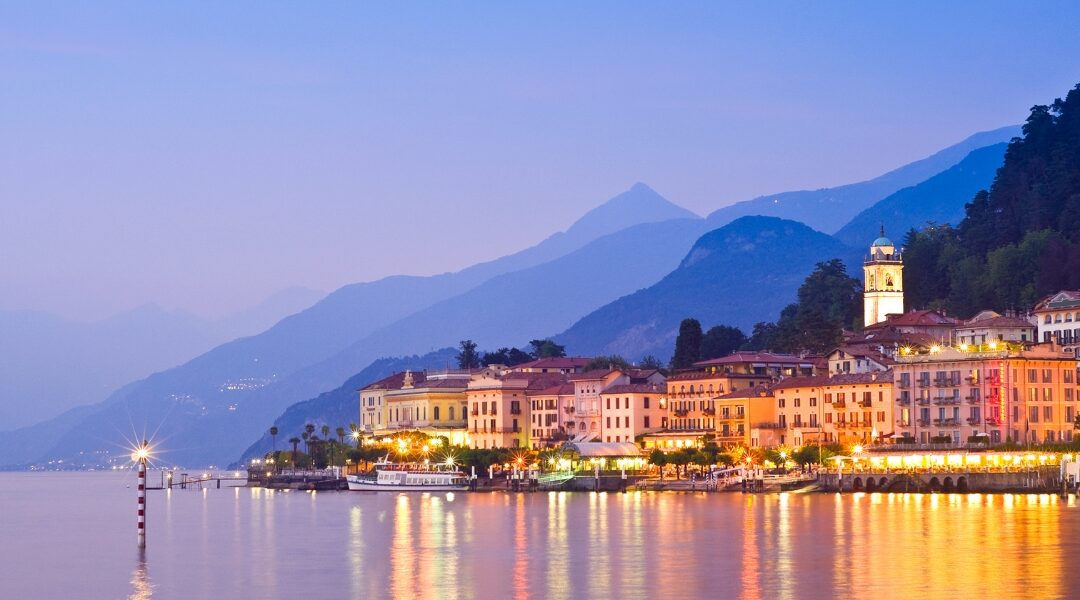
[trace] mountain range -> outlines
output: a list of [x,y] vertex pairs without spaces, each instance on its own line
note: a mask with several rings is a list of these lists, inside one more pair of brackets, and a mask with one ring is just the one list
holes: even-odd
[[[651,353],[667,358],[679,319],[694,315],[706,323],[726,323],[748,327],[758,320],[773,320],[816,261],[838,256],[856,262],[865,240],[856,249],[798,222],[753,216],[726,221],[720,210],[704,220],[664,199],[641,183],[585,215],[567,230],[521,252],[459,271],[430,277],[399,276],[341,288],[307,310],[284,319],[261,334],[224,344],[182,365],[129,384],[95,407],[80,407],[50,422],[0,437],[0,455],[19,463],[50,457],[76,457],[107,448],[117,433],[140,427],[155,429],[171,448],[169,462],[194,465],[232,461],[276,419],[320,418],[319,393],[344,387],[363,385],[361,368],[382,357],[416,355],[471,337],[485,348],[524,344],[528,339],[556,334],[572,353],[618,352],[633,357]],[[852,215],[873,207],[862,188],[875,187],[880,202],[901,190],[918,173],[937,167],[925,180],[954,166],[970,154],[955,149],[973,140],[996,140],[1012,133],[1008,128],[970,138],[960,145],[856,187],[858,206],[847,211]],[[799,206],[811,206],[816,197],[816,213],[829,214],[838,197],[850,197],[852,186],[812,192],[795,192]],[[921,200],[909,194],[902,203],[911,205],[916,220]],[[834,232],[843,221],[820,226]],[[953,197],[961,207],[969,198]],[[445,352],[432,359],[448,362]]]
[[0,429],[15,429],[53,417],[73,407],[101,401],[120,386],[189,359],[227,341],[260,332],[284,317],[309,307],[325,294],[299,286],[277,292],[255,306],[225,317],[212,319],[148,304],[95,322],[81,322],[38,311],[0,311],[0,425]]

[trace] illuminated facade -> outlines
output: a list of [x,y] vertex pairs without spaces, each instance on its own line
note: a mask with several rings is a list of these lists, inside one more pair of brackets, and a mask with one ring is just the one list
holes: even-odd
[[902,314],[904,310],[903,281],[903,268],[902,257],[890,240],[884,236],[884,230],[882,227],[881,236],[871,245],[868,259],[864,263],[864,327],[885,321],[889,314]]
[[674,431],[702,431],[713,432],[718,429],[717,412],[717,398],[729,393],[769,384],[773,380],[769,374],[726,373],[715,367],[707,367],[707,370],[678,373],[667,380],[668,428]]
[[468,413],[465,392],[472,374],[467,371],[448,370],[418,374],[407,371],[402,377],[400,386],[383,392],[382,398],[386,406],[386,428],[375,432],[426,428],[443,429],[464,429]]
[[890,435],[894,430],[893,380],[890,372],[868,372],[855,374],[839,374],[827,377],[793,378],[782,381],[771,388],[776,399],[777,420],[784,433],[779,443],[796,446],[813,443],[867,444]]
[[530,424],[530,445],[535,449],[551,446],[569,439],[566,424],[566,420],[572,420],[575,398],[573,385],[569,383],[560,383],[540,390],[533,391],[527,390],[526,395],[530,410],[529,420]]
[[1055,340],[1075,356],[1080,357],[1080,291],[1061,291],[1042,300],[1035,306],[1033,314],[1038,326],[1038,339],[1043,342],[1049,342]]
[[777,420],[773,392],[765,386],[757,386],[728,393],[715,399],[715,405],[717,413],[715,421],[715,441],[723,445],[743,445],[753,447],[759,447],[777,445],[781,432],[781,428]]
[[605,442],[634,442],[638,435],[656,431],[666,428],[668,420],[664,385],[654,384],[624,384],[611,386],[601,392],[602,418],[599,438]]
[[1010,438],[1020,443],[1050,443],[1072,441],[1077,402],[1077,362],[1075,357],[1050,344],[1043,344],[1029,348],[990,341],[987,345],[958,347],[933,347],[930,352],[899,356],[893,370],[897,435],[922,443],[959,443],[983,438],[992,443],[1000,443]]

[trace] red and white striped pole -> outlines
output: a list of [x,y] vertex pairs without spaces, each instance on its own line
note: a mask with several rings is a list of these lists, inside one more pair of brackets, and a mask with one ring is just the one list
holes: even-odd
[[146,492],[146,470],[148,451],[148,443],[144,440],[136,455],[138,463],[138,504],[137,521],[138,543],[138,548],[145,548],[146,541],[145,536]]

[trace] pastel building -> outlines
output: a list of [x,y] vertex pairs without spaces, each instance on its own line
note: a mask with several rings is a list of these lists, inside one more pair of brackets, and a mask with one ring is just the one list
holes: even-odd
[[664,385],[656,383],[639,383],[635,384],[619,384],[608,387],[601,392],[602,422],[599,439],[605,442],[634,442],[639,435],[658,431],[667,427],[668,419]]
[[773,446],[780,442],[782,429],[777,420],[773,392],[766,386],[760,385],[727,393],[715,399],[717,414],[715,421],[715,441],[723,445],[741,445],[753,447]]
[[771,387],[776,400],[777,420],[784,432],[780,443],[795,446],[813,443],[867,444],[892,436],[894,429],[893,379],[890,371],[880,372],[844,373],[823,377],[789,378]]
[[1000,443],[1010,438],[1021,443],[1051,443],[1072,440],[1077,401],[1077,362],[1075,357],[1052,344],[1042,344],[1026,349],[1022,346],[991,342],[985,346],[965,350],[949,347],[934,348],[929,352],[899,356],[893,370],[896,425],[897,434],[920,443],[940,442],[961,443],[974,436],[984,436],[992,443]]
[[572,439],[580,441],[602,441],[604,424],[603,415],[604,404],[601,394],[611,386],[633,384],[664,385],[665,377],[658,370],[641,370],[601,369],[568,376],[574,387],[575,399],[571,417],[564,421],[566,428]]
[[568,382],[561,382],[542,389],[525,391],[530,407],[530,444],[535,449],[552,446],[571,438],[565,422],[573,419],[575,403],[574,385]]
[[1031,322],[1025,319],[1009,315],[1002,315],[994,311],[986,310],[979,313],[969,320],[959,322],[954,326],[953,335],[953,343],[958,346],[979,346],[995,342],[1032,343],[1037,341],[1036,326]]
[[470,408],[468,430],[471,445],[476,448],[530,448],[531,421],[529,392],[545,390],[565,380],[565,376],[558,373],[484,372],[475,376],[467,383],[466,398]]
[[709,365],[703,370],[689,371],[675,374],[667,380],[667,387],[668,429],[681,432],[713,432],[717,430],[717,398],[734,391],[744,390],[769,384],[773,378],[767,371],[757,374],[742,372],[728,372],[714,365]]

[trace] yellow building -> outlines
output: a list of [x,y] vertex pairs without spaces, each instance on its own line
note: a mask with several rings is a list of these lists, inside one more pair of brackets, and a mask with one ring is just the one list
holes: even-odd
[[709,369],[677,373],[666,381],[668,418],[667,426],[669,430],[680,432],[712,432],[717,430],[717,398],[734,391],[744,390],[762,385],[766,385],[772,380],[768,374],[728,373],[719,370]]
[[438,372],[418,373],[407,371],[401,376],[400,386],[388,387],[381,393],[386,409],[386,425],[384,430],[375,430],[379,434],[401,430],[415,429],[450,432],[464,430],[468,414],[465,392],[472,376],[468,371],[447,370]]
[[529,391],[538,392],[564,382],[566,376],[560,373],[533,373],[511,372],[496,373],[488,371],[474,377],[468,384],[466,395],[471,410],[468,429],[472,446],[476,448],[526,448],[531,446],[531,421]]
[[723,445],[741,445],[751,447],[771,446],[776,444],[775,438],[780,435],[780,427],[777,422],[775,404],[772,391],[766,386],[746,388],[723,395],[715,399],[717,415],[715,421],[715,441]]
[[526,390],[526,397],[529,403],[530,445],[535,449],[552,446],[570,438],[566,425],[566,420],[572,420],[575,397],[573,384],[567,382],[554,385],[538,390]]
[[776,399],[777,421],[784,431],[778,443],[796,446],[813,443],[869,444],[876,440],[890,437],[894,430],[893,380],[890,371],[849,374],[838,374],[828,377],[807,377],[786,379],[771,387]]

